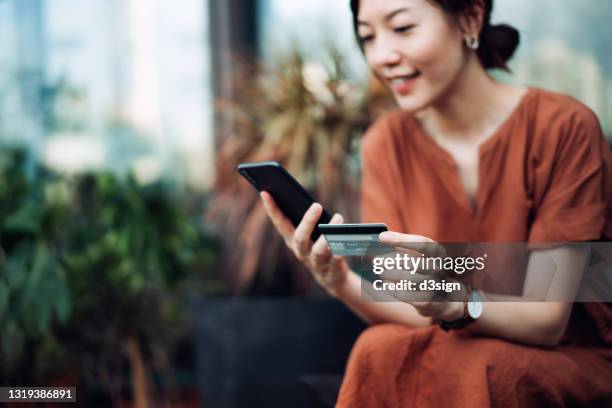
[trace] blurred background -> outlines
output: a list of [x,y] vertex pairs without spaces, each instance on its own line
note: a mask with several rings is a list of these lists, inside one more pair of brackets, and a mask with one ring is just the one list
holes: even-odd
[[[240,179],[234,169],[241,161],[278,160],[328,208],[343,213],[350,222],[358,222],[359,144],[364,131],[377,116],[395,106],[387,93],[371,78],[353,38],[348,0],[0,0],[0,373],[3,385],[77,385],[79,402],[85,406],[311,406],[332,404],[351,344],[364,326],[344,308],[329,299],[287,252],[266,218],[252,187]],[[510,65],[512,73],[493,73],[505,81],[568,93],[595,110],[609,141],[612,137],[612,3],[595,0],[497,0],[492,21],[510,23],[521,31],[521,45]]]

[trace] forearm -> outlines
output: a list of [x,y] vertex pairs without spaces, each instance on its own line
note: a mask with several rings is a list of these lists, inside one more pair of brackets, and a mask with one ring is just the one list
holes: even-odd
[[[399,302],[394,298],[390,297],[388,301],[368,299],[367,292],[362,294],[362,279],[353,271],[350,270],[344,283],[333,295],[344,303],[352,310],[364,320],[370,324],[391,323],[399,323],[414,327],[422,327],[431,325],[432,319],[428,317],[421,316],[410,304]],[[368,281],[364,281],[364,284],[371,285]]]
[[466,328],[465,332],[495,337],[530,345],[549,347],[557,345],[565,330],[571,309],[571,303],[551,302],[487,302],[484,306],[483,314],[478,320]]
[[[511,302],[487,302],[484,306],[483,315],[468,329],[480,334],[498,337],[526,344],[541,346],[556,346],[566,329],[573,302],[526,302],[519,299]],[[559,247],[543,250],[533,251],[530,256],[524,290],[534,298],[573,299],[580,284],[581,276],[588,259],[589,249],[584,247],[573,248],[567,247]],[[541,278],[547,276],[546,272],[552,263],[558,266],[553,275],[553,279],[548,280]]]
[[[499,338],[529,345],[549,347],[555,346],[559,341],[565,330],[571,307],[571,303],[552,302],[486,302],[482,317],[461,332]],[[368,299],[367,291],[362,291],[362,279],[354,272],[350,270],[345,283],[333,294],[364,320],[370,324],[391,323],[405,324],[412,327],[424,327],[432,324],[432,319],[421,315],[409,303],[399,302],[392,297],[387,301]],[[363,283],[369,285],[368,281]]]

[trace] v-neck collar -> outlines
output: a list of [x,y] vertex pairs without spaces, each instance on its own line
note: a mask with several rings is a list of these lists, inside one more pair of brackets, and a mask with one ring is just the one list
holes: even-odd
[[[478,147],[479,153],[479,159],[483,152],[493,146],[497,140],[505,134],[504,130],[514,122],[516,118],[523,110],[523,108],[532,95],[536,93],[536,89],[531,87],[527,87],[526,91],[521,97],[517,104],[510,113],[491,135],[481,142]],[[430,146],[432,151],[443,159],[448,164],[453,167],[457,167],[453,156],[430,135],[423,129],[416,118],[412,117],[417,134]]]
[[451,190],[454,194],[460,205],[465,209],[472,219],[476,218],[480,215],[484,203],[482,200],[482,170],[481,166],[483,153],[493,147],[500,138],[509,133],[505,129],[511,126],[524,110],[524,107],[528,101],[536,92],[535,88],[527,87],[527,89],[511,112],[492,134],[478,145],[478,168],[477,173],[478,177],[475,195],[475,203],[473,205],[467,192],[461,182],[458,171],[458,167],[452,155],[443,147],[434,140],[430,135],[425,132],[416,119],[413,117],[415,132],[423,141],[422,146],[424,146],[446,164],[451,169],[452,179],[447,181],[450,183]]

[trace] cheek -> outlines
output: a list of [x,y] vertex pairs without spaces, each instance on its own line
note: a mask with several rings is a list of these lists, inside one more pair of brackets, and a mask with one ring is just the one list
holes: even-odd
[[456,39],[444,39],[440,37],[429,36],[412,42],[410,49],[406,49],[406,55],[412,67],[420,71],[421,77],[411,94],[404,96],[396,96],[397,104],[403,109],[409,111],[417,111],[426,107],[443,94],[457,77],[464,63],[464,52],[461,44],[456,44]]
[[433,80],[442,80],[447,79],[460,68],[463,60],[463,54],[462,47],[456,44],[455,38],[446,38],[442,36],[425,36],[413,44],[412,54],[413,58],[413,63],[416,69],[420,70],[422,75],[426,78]]

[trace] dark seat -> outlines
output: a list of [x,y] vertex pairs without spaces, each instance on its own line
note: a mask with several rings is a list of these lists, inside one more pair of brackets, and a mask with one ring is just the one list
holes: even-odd
[[249,406],[284,407],[303,407],[333,406],[348,357],[354,342],[366,325],[341,303],[329,298],[218,298],[214,299],[200,299],[195,303],[194,326],[198,357],[199,380],[203,405],[228,407]]

